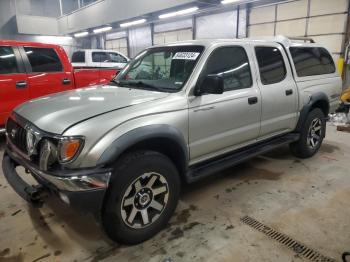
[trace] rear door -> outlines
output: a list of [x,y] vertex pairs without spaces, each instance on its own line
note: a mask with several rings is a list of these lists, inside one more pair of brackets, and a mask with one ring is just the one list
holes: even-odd
[[298,92],[296,84],[292,74],[288,59],[281,45],[276,43],[272,43],[267,45],[253,44],[254,52],[258,68],[258,74],[257,81],[261,91],[262,104],[261,117],[261,127],[259,136],[262,138],[276,135],[291,131],[294,129],[296,124],[298,111]]
[[29,99],[29,94],[27,86],[27,76],[25,72],[22,60],[18,51],[17,47],[5,46],[0,46],[0,126],[3,126],[11,112],[16,106],[24,102]]
[[99,68],[104,67],[109,67],[110,65],[108,64],[109,60],[109,56],[107,52],[103,51],[93,51],[91,54],[91,66]]
[[118,69],[122,69],[127,64],[128,60],[123,56],[115,52],[110,52],[108,53],[109,55],[111,67],[117,67]]
[[24,61],[26,65],[28,78],[29,94],[30,98],[34,98],[50,94],[64,91],[69,90],[74,88],[74,84],[72,72],[72,67],[65,68],[66,65],[63,64],[57,52],[54,48],[49,48],[25,46],[21,48],[22,56]]

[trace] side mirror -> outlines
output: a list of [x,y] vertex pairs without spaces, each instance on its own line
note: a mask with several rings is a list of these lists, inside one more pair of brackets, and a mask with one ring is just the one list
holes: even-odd
[[195,95],[198,96],[202,95],[203,94],[222,94],[224,91],[224,82],[223,77],[216,75],[208,75],[203,78],[197,86],[195,90]]

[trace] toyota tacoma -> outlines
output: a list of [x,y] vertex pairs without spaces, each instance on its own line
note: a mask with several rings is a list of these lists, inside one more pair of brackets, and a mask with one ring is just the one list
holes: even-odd
[[[8,182],[19,195],[38,207],[44,202],[43,192],[48,191],[72,207],[95,214],[109,237],[121,243],[136,244],[150,238],[166,226],[176,207],[179,198],[181,185],[193,182],[228,167],[277,147],[289,144],[292,153],[297,157],[306,158],[313,156],[319,149],[325,136],[327,115],[337,107],[342,84],[332,57],[326,48],[308,39],[295,40],[283,37],[272,38],[229,40],[196,40],[151,47],[138,54],[119,74],[110,84],[63,92],[32,100],[15,108],[6,125],[7,144],[2,167]],[[36,179],[38,185],[28,185],[16,171],[16,166],[23,166],[27,172]]]

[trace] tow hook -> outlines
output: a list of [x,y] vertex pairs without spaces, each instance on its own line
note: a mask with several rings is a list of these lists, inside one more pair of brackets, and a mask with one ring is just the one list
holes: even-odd
[[28,199],[33,205],[33,206],[38,208],[42,207],[44,202],[43,199],[47,196],[47,192],[42,185],[36,185],[34,186],[29,186],[25,188],[25,191],[28,195]]

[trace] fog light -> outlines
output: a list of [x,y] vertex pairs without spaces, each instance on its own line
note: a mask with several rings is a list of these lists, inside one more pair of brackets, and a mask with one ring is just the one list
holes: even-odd
[[69,205],[70,204],[70,200],[69,200],[68,196],[62,193],[59,193],[59,197],[60,197],[62,201]]

